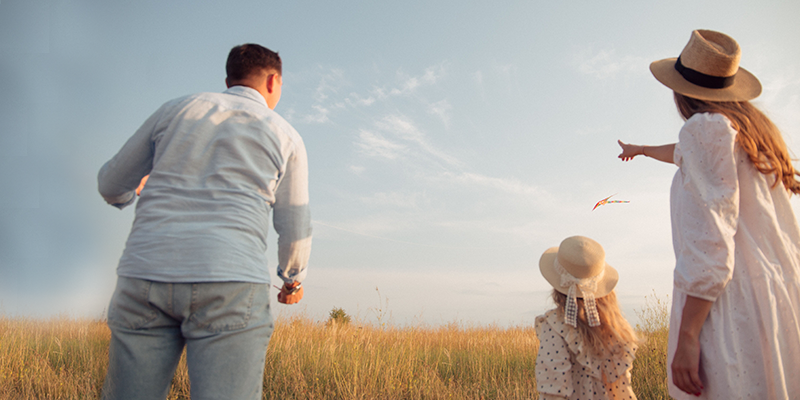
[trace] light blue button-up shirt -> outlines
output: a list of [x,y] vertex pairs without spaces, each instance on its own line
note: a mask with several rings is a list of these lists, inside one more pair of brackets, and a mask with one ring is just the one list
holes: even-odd
[[235,85],[222,93],[202,93],[176,99],[166,103],[147,120],[114,157],[101,168],[98,177],[99,192],[109,204],[122,208],[135,201],[135,188],[146,174],[150,175],[136,206],[136,216],[117,270],[120,276],[167,282],[198,282],[235,281],[269,283],[266,252],[269,215],[273,211],[273,224],[278,236],[278,276],[288,283],[304,280],[311,247],[307,155],[303,140],[291,125],[267,106],[265,99],[255,89]]

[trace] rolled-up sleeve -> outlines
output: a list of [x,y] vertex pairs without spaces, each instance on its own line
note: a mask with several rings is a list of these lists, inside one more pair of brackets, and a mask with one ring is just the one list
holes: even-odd
[[686,122],[680,133],[679,144],[675,158],[679,168],[680,179],[674,183],[680,186],[673,189],[673,229],[675,241],[676,265],[674,276],[674,284],[677,289],[689,295],[711,301],[719,296],[732,276],[734,261],[734,236],[737,230],[739,193],[735,155],[735,142],[736,134],[727,118],[719,114],[697,114]]
[[273,225],[278,235],[278,259],[277,276],[287,283],[301,282],[305,279],[311,248],[312,232],[309,202],[308,181],[308,164],[306,150],[301,138],[297,135],[293,142],[293,151],[287,160],[283,174],[276,189],[273,207]]
[[116,155],[102,166],[98,174],[98,191],[107,203],[121,209],[131,204],[135,198],[135,190],[144,176],[150,173],[153,167],[154,149],[152,138],[161,114],[163,107],[147,120],[123,146]]

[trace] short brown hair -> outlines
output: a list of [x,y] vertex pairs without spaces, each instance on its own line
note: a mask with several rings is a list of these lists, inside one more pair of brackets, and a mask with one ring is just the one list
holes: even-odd
[[226,64],[227,79],[235,81],[241,80],[263,71],[267,73],[277,73],[282,76],[282,62],[280,57],[277,53],[257,44],[248,43],[233,47],[230,52]]

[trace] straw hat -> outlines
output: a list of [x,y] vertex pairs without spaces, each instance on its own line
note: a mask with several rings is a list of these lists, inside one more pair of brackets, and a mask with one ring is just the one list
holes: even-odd
[[[546,250],[540,259],[540,270],[544,278],[558,291],[564,294],[568,294],[569,286],[562,286],[562,280],[563,272],[576,279],[583,280],[600,277],[595,288],[592,293],[595,297],[602,297],[610,293],[616,285],[619,279],[618,272],[605,262],[605,252],[599,243],[589,238],[581,236],[573,236],[563,240],[559,247],[553,247]],[[578,299],[585,296],[581,290],[577,295]],[[560,273],[557,269],[559,264],[564,271]]]
[[617,284],[619,277],[618,272],[605,262],[605,253],[601,245],[590,238],[579,236],[573,236],[563,240],[559,247],[554,247],[546,250],[540,259],[540,270],[544,278],[558,291],[567,295],[565,318],[566,323],[576,327],[577,305],[576,298],[584,298],[587,318],[590,326],[598,326],[600,323],[596,307],[595,298],[603,297],[610,293]]
[[746,101],[758,97],[761,92],[761,85],[757,78],[745,69],[739,67],[741,52],[739,45],[734,39],[722,33],[709,30],[694,30],[688,43],[678,58],[668,58],[650,63],[650,70],[657,80],[676,92],[696,99],[712,101]]

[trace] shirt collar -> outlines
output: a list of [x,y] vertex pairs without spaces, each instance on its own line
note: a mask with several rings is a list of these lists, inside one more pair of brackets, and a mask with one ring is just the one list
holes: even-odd
[[229,94],[235,95],[247,98],[255,101],[267,107],[268,106],[264,97],[259,92],[252,88],[246,86],[236,85],[238,86],[233,86],[227,89],[224,93]]

